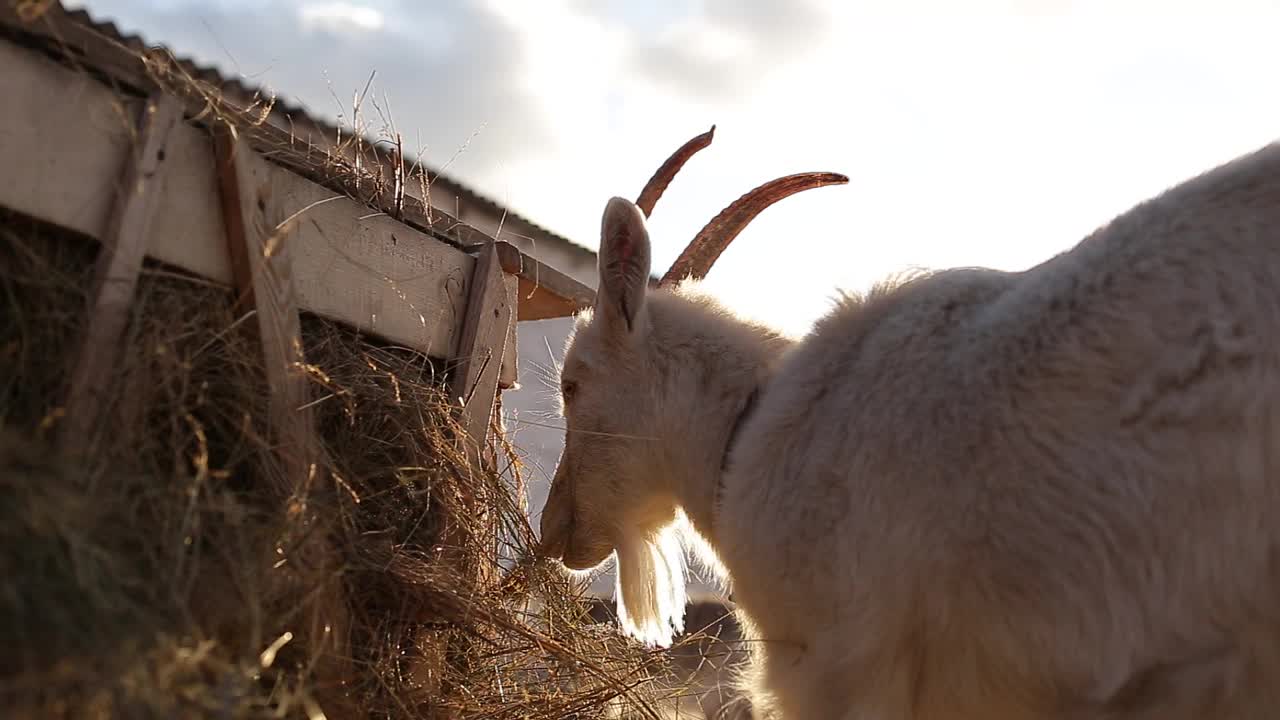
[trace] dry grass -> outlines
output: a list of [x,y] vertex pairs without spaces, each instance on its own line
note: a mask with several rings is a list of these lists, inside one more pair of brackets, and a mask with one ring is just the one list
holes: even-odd
[[139,287],[119,367],[112,378],[105,421],[96,430],[87,457],[59,458],[50,441],[60,421],[67,369],[81,326],[94,245],[80,238],[56,237],[25,219],[0,218],[0,502],[0,569],[6,581],[0,600],[0,703],[15,717],[319,717],[409,717],[551,718],[603,716],[623,705],[650,715],[657,691],[648,681],[665,657],[626,642],[609,626],[590,623],[578,590],[556,569],[532,560],[534,536],[519,502],[510,454],[500,473],[475,467],[456,445],[454,422],[441,390],[442,369],[417,353],[387,346],[315,317],[304,318],[304,335],[326,462],[313,486],[283,498],[273,489],[286,471],[270,444],[259,352],[225,289],[149,264]]
[[[147,718],[530,718],[653,717],[685,690],[666,673],[672,655],[642,649],[588,616],[588,603],[561,570],[533,560],[534,535],[520,501],[519,467],[510,448],[496,448],[500,471],[483,469],[457,447],[458,428],[443,390],[447,366],[316,317],[303,316],[303,336],[322,456],[312,481],[296,488],[266,426],[268,394],[251,318],[234,313],[231,291],[162,265],[148,264],[135,296],[121,358],[107,389],[106,410],[82,457],[59,457],[52,441],[61,425],[68,373],[80,337],[96,244],[56,233],[23,218],[0,215],[0,568],[5,582],[0,598],[0,703],[12,718]],[[252,138],[257,151],[305,176],[455,243],[464,237],[429,207],[430,175],[407,159],[389,117],[371,144],[358,98],[353,107],[354,131],[323,142],[266,125],[272,100],[237,107],[158,49],[137,54],[144,84],[112,83],[131,102],[156,85],[205,107],[197,122],[227,127]],[[63,48],[48,51],[86,73],[98,72]]]

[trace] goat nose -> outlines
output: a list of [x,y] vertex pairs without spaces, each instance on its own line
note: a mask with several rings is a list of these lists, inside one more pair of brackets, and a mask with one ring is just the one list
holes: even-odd
[[545,533],[538,549],[538,554],[547,559],[552,560],[561,560],[566,550],[567,542],[567,538],[562,536],[548,537]]
[[556,506],[556,498],[552,496],[544,508],[540,526],[541,540],[537,549],[539,555],[552,560],[558,560],[562,558],[567,549],[568,541],[568,533],[564,523],[559,518],[560,514]]
[[559,560],[563,558],[568,546],[568,533],[561,522],[548,522],[548,517],[544,510],[543,520],[540,528],[541,539],[536,552],[545,558],[552,560]]

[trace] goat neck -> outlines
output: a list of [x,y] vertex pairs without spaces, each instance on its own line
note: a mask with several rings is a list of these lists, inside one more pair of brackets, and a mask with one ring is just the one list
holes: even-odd
[[658,453],[676,501],[699,534],[714,544],[713,526],[716,503],[733,442],[753,410],[782,354],[795,342],[776,332],[728,313],[710,298],[696,291],[690,282],[680,289],[655,292],[652,300],[654,364],[664,382],[662,394],[666,399]]

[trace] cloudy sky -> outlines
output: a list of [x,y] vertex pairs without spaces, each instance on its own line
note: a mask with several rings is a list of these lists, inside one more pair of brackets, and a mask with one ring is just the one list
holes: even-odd
[[1091,230],[1153,192],[1280,137],[1279,44],[1280,2],[1144,0],[835,1],[621,0],[364,0],[91,0],[95,15],[293,98],[328,118],[349,117],[350,99],[375,71],[374,92],[402,132],[432,163],[549,228],[594,248],[601,211],[609,195],[634,196],[657,164],[682,141],[716,123],[716,142],[687,166],[651,219],[656,270],[664,269],[706,218],[763,180],[796,171],[831,170],[850,175],[850,185],[806,192],[768,210],[723,257],[708,281],[716,292],[747,314],[801,333],[827,306],[835,287],[862,288],[881,275],[910,266],[978,265],[1022,269],[1067,248]]

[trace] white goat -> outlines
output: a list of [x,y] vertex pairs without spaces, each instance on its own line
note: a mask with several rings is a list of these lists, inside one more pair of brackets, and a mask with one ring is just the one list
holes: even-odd
[[956,269],[898,279],[861,296],[847,295],[798,343],[738,318],[681,278],[704,275],[714,258],[755,213],[788,192],[843,179],[819,174],[763,186],[722,213],[694,242],[655,290],[648,287],[650,248],[643,217],[684,159],[711,140],[709,132],[682,148],[647,187],[639,205],[614,197],[603,215],[598,299],[578,320],[561,371],[567,442],[542,520],[544,552],[573,569],[591,569],[617,551],[619,615],[630,634],[661,643],[682,623],[684,581],[677,535],[689,526],[727,571],[744,624],[758,642],[756,707],[770,705],[785,718],[910,719],[1231,719],[1280,717],[1280,322],[1280,144],[1271,145],[1178,186],[1120,216],[1070,250],[1024,272]]

